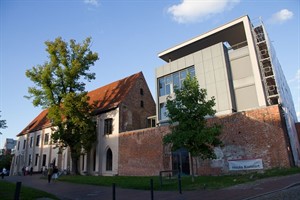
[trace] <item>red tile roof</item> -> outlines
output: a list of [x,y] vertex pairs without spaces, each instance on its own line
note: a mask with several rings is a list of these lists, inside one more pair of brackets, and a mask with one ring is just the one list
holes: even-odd
[[[107,111],[118,107],[119,105],[126,96],[130,90],[134,85],[134,84],[138,79],[143,77],[143,73],[139,72],[123,79],[116,81],[104,86],[89,92],[88,95],[90,99],[89,103],[96,103],[96,107],[95,114]],[[47,118],[48,110],[46,109],[41,112],[30,124],[17,135],[17,137],[24,135],[28,133],[43,129],[45,127],[49,127],[51,124],[49,119]]]
[[22,135],[39,130],[49,125],[50,125],[50,120],[46,117],[48,113],[48,109],[45,109],[31,122],[16,136],[18,137]]
[[101,112],[115,108],[119,106],[119,105],[126,96],[130,90],[134,85],[134,84],[138,78],[144,77],[143,76],[142,72],[139,72],[123,79],[114,82],[94,90],[89,92],[88,95],[90,98],[90,103],[95,103],[96,101],[96,113]]

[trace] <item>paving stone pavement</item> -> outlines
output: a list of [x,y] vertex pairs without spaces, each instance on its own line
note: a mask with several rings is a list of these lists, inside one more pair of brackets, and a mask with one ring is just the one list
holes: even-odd
[[[226,199],[235,200],[265,200],[269,199],[282,200],[300,200],[300,174],[296,174],[294,175],[265,179],[245,184],[237,185],[232,187],[216,190],[206,190],[184,191],[180,195],[178,191],[154,191],[153,200],[228,200]],[[30,176],[13,176],[5,177],[4,181],[15,182],[22,182],[22,185],[26,185],[26,186],[39,189],[47,192],[53,194],[62,200],[112,200],[112,188],[92,185],[77,184],[58,181],[54,181],[49,184],[46,179],[41,179],[41,175],[37,175]],[[116,200],[144,200],[151,199],[151,195],[150,191],[128,189],[124,189],[116,187]],[[38,200],[46,200],[44,197]]]

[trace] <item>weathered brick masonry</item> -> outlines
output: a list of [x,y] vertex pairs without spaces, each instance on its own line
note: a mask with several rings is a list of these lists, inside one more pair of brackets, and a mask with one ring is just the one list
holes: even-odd
[[282,124],[279,107],[276,105],[268,107],[244,112],[236,113],[230,115],[212,119],[214,123],[223,124],[222,133],[220,137],[224,144],[224,146],[216,151],[218,159],[204,162],[202,161],[198,162],[198,174],[228,173],[228,160],[243,159],[251,159],[262,158],[264,169],[267,169],[277,167],[290,167],[290,159],[289,161],[290,154],[288,142]]
[[[248,111],[233,114],[216,118],[210,119],[209,123],[219,123],[223,125],[221,137],[224,144],[223,148],[217,148],[216,153],[218,158],[216,160],[202,161],[196,159],[195,165],[197,174],[213,174],[228,173],[228,160],[235,159],[245,159],[262,158],[264,169],[279,167],[289,167],[290,163],[289,159],[290,153],[286,136],[282,124],[279,107],[275,105],[269,107]],[[170,156],[166,156],[162,142],[163,135],[167,134],[170,131],[168,127],[156,127],[158,128],[147,129],[120,134],[119,147],[119,175],[158,175],[160,170],[170,170],[171,163]]]
[[162,170],[167,166],[164,166],[164,161],[170,157],[164,158],[164,148],[162,144],[162,139],[165,134],[169,133],[169,127],[155,127],[157,128],[152,128],[134,131],[125,133],[121,133],[119,139],[119,175],[126,175],[145,176],[158,175],[160,170]]

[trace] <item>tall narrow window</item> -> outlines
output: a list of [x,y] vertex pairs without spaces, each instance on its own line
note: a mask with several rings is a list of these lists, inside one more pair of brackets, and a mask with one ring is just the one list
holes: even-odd
[[163,76],[162,78],[160,78],[158,82],[159,82],[159,96],[164,96],[165,94],[165,81]]
[[20,141],[18,141],[17,151],[18,149],[19,151],[20,145]]
[[31,165],[32,159],[31,154],[29,154],[28,165],[29,167]]
[[93,171],[96,171],[96,150],[94,150],[93,157]]
[[169,95],[171,92],[172,77],[171,75],[167,76],[166,75],[165,84],[166,84],[165,87],[165,95]]
[[107,118],[109,119],[105,119],[104,124],[104,134],[108,135],[111,134],[112,134],[112,118]]
[[38,159],[39,155],[37,154],[36,154],[35,159],[35,165],[36,167],[38,163]]
[[39,146],[40,140],[40,135],[37,135],[36,142],[36,146]]
[[108,171],[112,171],[112,163],[113,157],[111,149],[110,148],[107,150],[106,159],[106,170]]
[[49,134],[45,134],[44,143],[46,146],[49,142]]
[[23,149],[25,149],[26,145],[26,140],[24,140],[23,143]]
[[42,166],[46,166],[46,154],[43,154]]
[[142,88],[140,88],[140,95],[142,95],[143,97],[144,93],[144,92]]
[[30,137],[30,148],[32,148],[33,144],[33,137]]
[[173,74],[173,82],[174,90],[175,88],[178,89],[180,88],[179,73],[179,72],[177,72]]
[[142,101],[141,100],[140,105],[143,109],[144,105],[144,102]]
[[82,172],[84,170],[85,164],[85,155],[82,155]]
[[162,120],[166,119],[167,117],[167,111],[165,103],[161,103],[159,109],[160,109],[159,112],[160,110],[159,115],[159,119]]

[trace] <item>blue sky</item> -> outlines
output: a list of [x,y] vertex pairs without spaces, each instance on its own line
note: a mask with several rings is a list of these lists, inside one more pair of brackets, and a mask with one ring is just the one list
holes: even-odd
[[96,79],[87,84],[86,90],[92,90],[140,71],[143,72],[154,97],[155,97],[155,81],[154,70],[165,63],[156,55],[160,52],[199,35],[244,15],[248,15],[253,22],[261,16],[273,44],[292,93],[297,114],[300,115],[300,43],[299,18],[300,4],[298,0],[213,0],[209,1],[197,0],[101,0],[0,0],[0,102],[1,118],[7,121],[8,128],[1,130],[0,141],[0,149],[4,144],[5,138],[14,138],[32,120],[41,112],[41,108],[35,108],[30,101],[22,97],[27,94],[27,88],[33,85],[25,75],[25,71],[48,60],[44,42],[48,40],[52,41],[57,37],[61,37],[66,41],[73,39],[80,43],[87,37],[92,36],[92,43],[91,50],[98,52],[100,58],[91,69],[96,75]]

